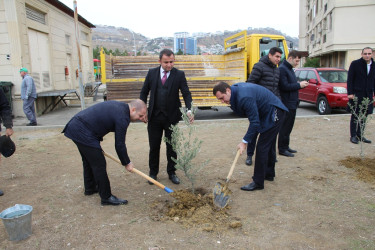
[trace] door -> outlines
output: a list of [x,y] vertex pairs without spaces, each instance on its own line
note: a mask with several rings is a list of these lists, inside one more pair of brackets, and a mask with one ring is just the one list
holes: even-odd
[[37,92],[47,91],[52,89],[51,79],[50,74],[50,52],[49,39],[47,34],[30,29],[28,31],[29,49],[31,65],[30,74],[33,78],[36,86]]
[[315,79],[317,83],[318,84],[309,83],[309,85],[305,88],[304,88],[306,96],[307,101],[314,103],[316,103],[317,94],[318,90],[318,85],[319,85],[317,76],[315,72],[311,70],[309,70],[307,76],[307,81],[309,81],[311,79]]
[[82,45],[82,56],[81,60],[82,64],[82,72],[83,80],[82,78],[83,84],[85,84],[93,81],[91,73],[93,71],[89,70],[92,68],[92,63],[90,63],[90,59],[89,48],[90,47]]

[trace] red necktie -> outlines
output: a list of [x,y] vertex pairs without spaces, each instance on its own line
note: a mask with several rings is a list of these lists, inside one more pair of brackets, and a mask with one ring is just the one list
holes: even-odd
[[162,79],[161,78],[162,84],[163,85],[164,85],[167,79],[167,71],[164,71],[164,75]]

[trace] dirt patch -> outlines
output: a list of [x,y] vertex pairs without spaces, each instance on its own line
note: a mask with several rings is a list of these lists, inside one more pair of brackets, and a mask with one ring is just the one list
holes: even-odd
[[358,178],[363,181],[371,183],[375,183],[375,158],[370,158],[352,157],[348,157],[343,160],[340,161],[340,164],[344,165],[345,167],[354,169],[356,172]]
[[222,209],[216,207],[213,203],[213,196],[212,192],[209,192],[205,189],[201,188],[196,190],[194,195],[190,190],[179,190],[170,194],[174,199],[165,200],[164,202],[160,201],[154,202],[152,206],[154,212],[153,217],[156,220],[171,220],[184,226],[190,228],[194,228],[209,232],[223,232],[229,229],[240,228],[242,225],[239,218],[236,218],[230,215],[228,206]]
[[[5,193],[0,199],[0,211],[17,204],[32,205],[32,236],[21,242],[9,242],[4,226],[0,223],[0,249],[227,249],[375,249],[375,183],[359,180],[354,169],[345,167],[340,161],[350,157],[359,157],[360,146],[350,143],[349,130],[350,115],[311,118],[297,118],[291,138],[291,148],[298,150],[293,158],[277,155],[276,176],[273,182],[266,181],[264,190],[245,192],[239,188],[251,182],[254,168],[245,164],[246,156],[241,154],[228,186],[232,192],[227,209],[221,212],[213,211],[209,195],[217,182],[224,182],[236,153],[236,147],[246,132],[249,124],[247,120],[197,122],[197,135],[203,142],[200,154],[195,159],[197,164],[210,160],[197,176],[196,185],[204,190],[195,197],[187,198],[187,205],[176,198],[154,185],[150,186],[144,178],[129,172],[112,160],[107,160],[107,169],[113,194],[130,202],[125,206],[101,206],[99,195],[85,196],[83,192],[82,160],[74,143],[62,135],[61,130],[15,131],[13,138],[18,149],[12,157],[0,159],[0,187]],[[128,129],[126,141],[129,155],[136,168],[148,174],[148,146],[147,124],[131,124]],[[166,174],[166,151],[164,143],[161,149],[159,181],[181,195],[191,186],[181,171],[177,171],[181,185],[173,185]],[[109,134],[102,143],[103,150],[116,156],[114,135]],[[363,145],[366,157],[375,155],[375,143]],[[367,139],[374,140],[375,119],[369,121]]]

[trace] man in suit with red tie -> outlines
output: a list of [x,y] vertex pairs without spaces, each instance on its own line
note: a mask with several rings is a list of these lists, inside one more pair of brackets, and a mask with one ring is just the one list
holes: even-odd
[[[181,114],[180,110],[181,104],[179,97],[179,91],[181,91],[185,104],[188,110],[188,115],[190,115],[190,121],[193,122],[194,118],[190,111],[191,107],[192,99],[190,91],[188,87],[184,72],[174,68],[175,55],[170,49],[164,49],[160,52],[159,59],[160,66],[149,70],[140,94],[140,99],[147,103],[147,98],[150,93],[150,97],[148,107],[148,133],[150,149],[149,156],[149,167],[150,169],[149,176],[157,181],[157,175],[159,171],[160,147],[164,131],[166,137],[170,140],[172,132],[170,126],[178,123],[181,118]],[[171,159],[178,157],[170,144],[166,142],[167,154],[167,172],[170,180],[175,184],[179,184],[180,181],[176,174],[175,162]]]

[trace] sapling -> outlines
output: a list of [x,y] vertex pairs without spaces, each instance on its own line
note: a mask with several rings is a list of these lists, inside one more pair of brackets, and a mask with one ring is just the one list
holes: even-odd
[[[171,136],[171,140],[169,140],[165,136],[164,139],[167,143],[171,144],[173,149],[177,155],[177,160],[173,156],[172,159],[176,164],[176,169],[182,170],[189,181],[190,181],[193,193],[195,193],[195,187],[196,177],[198,173],[208,162],[208,160],[203,163],[199,165],[193,163],[193,160],[197,155],[200,151],[201,146],[203,141],[198,139],[194,134],[196,127],[190,121],[188,111],[184,108],[180,108],[182,115],[183,124],[170,125],[172,126],[170,128],[172,132]],[[195,115],[196,109],[192,104],[191,111],[191,115]]]
[[372,101],[368,98],[363,98],[362,103],[358,104],[358,98],[354,96],[353,103],[352,105],[349,101],[348,104],[350,111],[354,117],[357,129],[359,126],[360,134],[359,142],[360,146],[360,155],[362,159],[364,158],[363,145],[362,137],[363,139],[364,137],[367,126],[368,120],[369,120],[367,115],[368,109],[369,104],[373,105],[373,101]]

